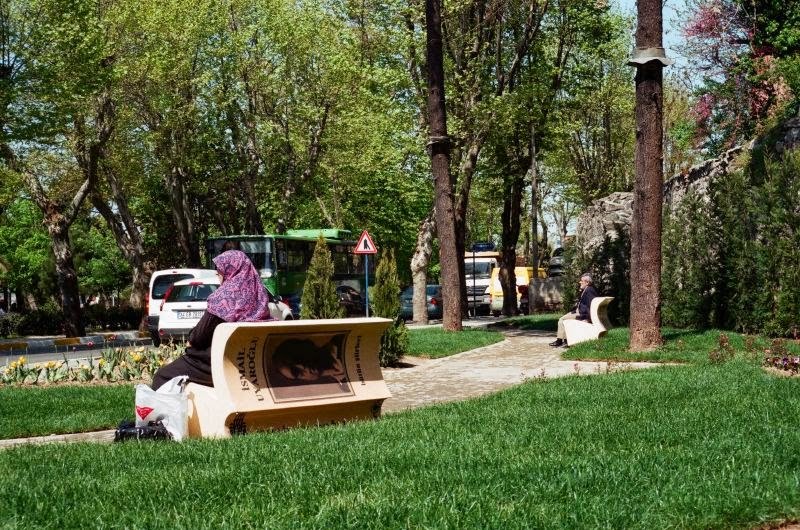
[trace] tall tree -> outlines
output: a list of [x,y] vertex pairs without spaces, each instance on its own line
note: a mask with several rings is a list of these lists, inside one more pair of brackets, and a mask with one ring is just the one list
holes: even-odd
[[450,139],[447,134],[444,69],[442,47],[441,4],[440,0],[426,0],[426,18],[428,81],[428,110],[430,129],[429,145],[432,171],[435,184],[436,223],[440,246],[440,261],[442,268],[443,308],[443,329],[447,331],[458,331],[462,330],[461,313],[461,276],[458,271],[462,267],[456,239],[453,194],[454,183],[451,179],[450,166]]
[[662,127],[663,113],[662,70],[666,62],[662,45],[662,9],[661,0],[639,0],[637,4],[638,11],[636,37],[636,48],[633,61],[636,66],[636,139],[635,162],[636,172],[631,233],[631,264],[630,349],[635,351],[650,350],[663,344],[660,329],[661,313],[660,281],[661,277],[662,184],[663,180],[663,144]]
[[58,2],[40,0],[35,2],[6,4],[0,21],[2,34],[9,51],[2,61],[11,63],[4,82],[12,97],[3,100],[5,118],[10,107],[15,110],[15,122],[3,124],[2,152],[5,164],[21,175],[28,192],[43,214],[43,220],[51,239],[67,335],[75,336],[84,334],[77,280],[69,231],[83,203],[95,184],[104,148],[114,130],[113,109],[109,89],[113,73],[114,57],[105,41],[100,20],[102,10],[93,0],[75,1],[66,12]]

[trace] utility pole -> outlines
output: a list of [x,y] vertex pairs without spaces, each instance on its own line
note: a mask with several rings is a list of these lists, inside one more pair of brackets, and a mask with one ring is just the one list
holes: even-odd
[[430,132],[428,145],[435,188],[436,223],[440,246],[441,280],[443,299],[443,330],[448,331],[458,331],[462,330],[461,309],[461,290],[459,270],[460,262],[456,245],[454,197],[450,171],[450,139],[447,133],[441,23],[441,0],[426,0],[427,59],[428,71],[428,108]]
[[661,345],[660,320],[661,299],[660,295],[663,163],[663,67],[671,64],[664,51],[662,41],[663,26],[662,0],[637,0],[637,14],[636,47],[629,64],[637,68],[635,81],[636,89],[635,111],[636,131],[634,200],[631,233],[631,254],[630,349],[636,351],[651,350]]

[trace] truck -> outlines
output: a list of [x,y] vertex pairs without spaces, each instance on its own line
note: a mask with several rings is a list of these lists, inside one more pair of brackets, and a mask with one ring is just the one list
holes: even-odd
[[500,253],[496,251],[480,251],[478,252],[466,252],[464,258],[465,278],[468,308],[472,315],[488,315],[490,310],[490,298],[488,292],[492,276],[492,271],[500,265]]

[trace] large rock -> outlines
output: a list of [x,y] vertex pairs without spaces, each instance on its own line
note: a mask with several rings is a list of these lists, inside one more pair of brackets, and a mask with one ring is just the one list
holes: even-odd
[[[633,194],[629,192],[615,192],[608,196],[594,201],[579,217],[577,222],[575,242],[579,251],[591,255],[603,245],[605,241],[616,241],[621,237],[629,237],[632,214]],[[751,144],[747,146],[738,146],[727,151],[719,158],[707,160],[692,167],[688,170],[669,179],[663,186],[664,209],[673,213],[683,198],[689,191],[693,191],[708,201],[710,183],[714,179],[727,174],[736,158],[746,149],[753,148]]]

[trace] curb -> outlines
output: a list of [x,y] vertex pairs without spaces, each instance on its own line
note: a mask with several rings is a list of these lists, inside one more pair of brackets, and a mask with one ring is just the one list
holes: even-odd
[[143,334],[137,331],[122,331],[114,333],[106,333],[69,338],[61,337],[34,339],[13,339],[0,341],[0,356],[30,355],[35,353],[64,352],[83,351],[98,348],[130,346],[136,346],[150,343],[151,339],[148,334]]

